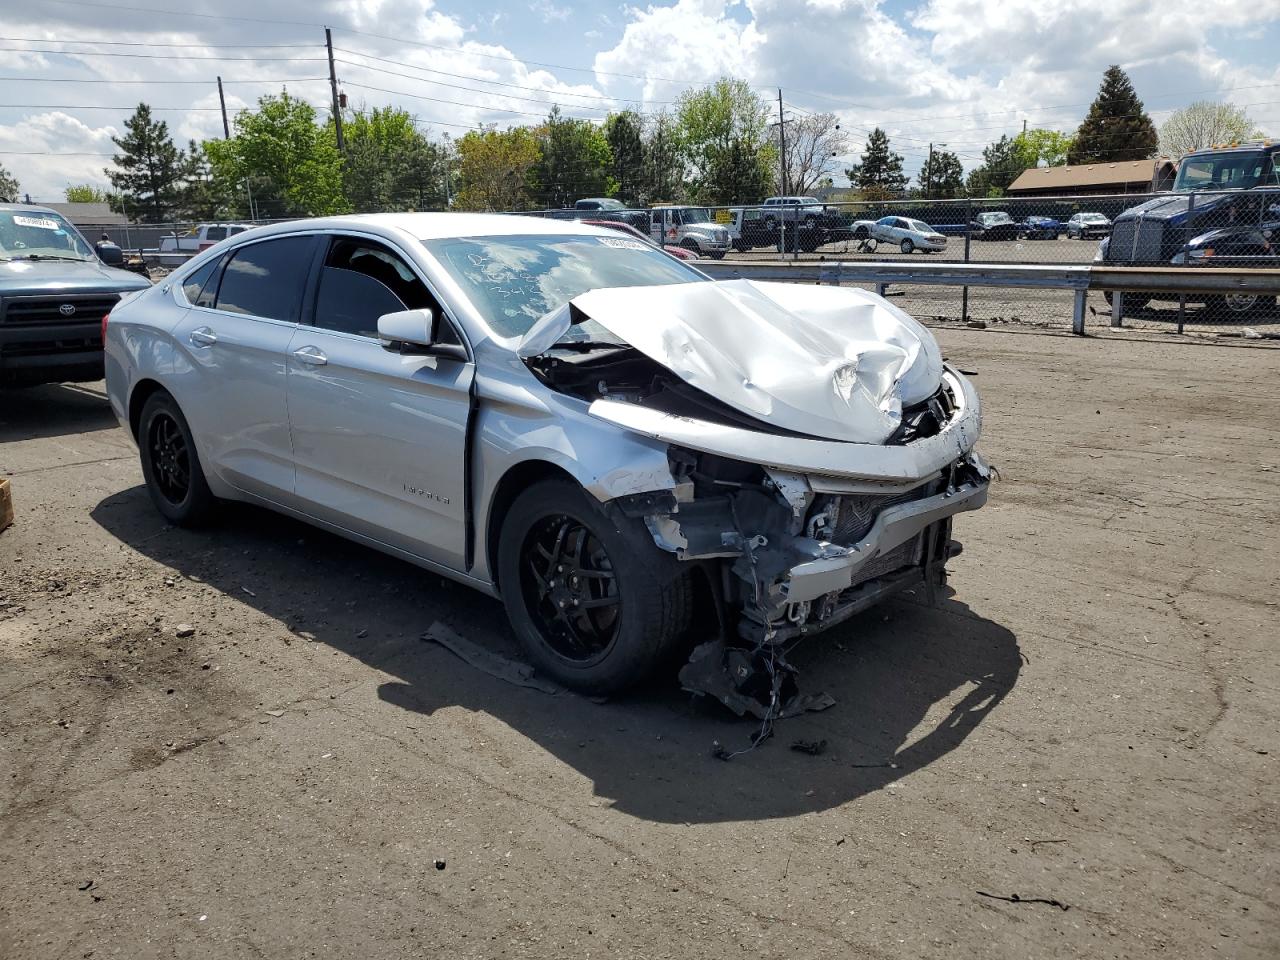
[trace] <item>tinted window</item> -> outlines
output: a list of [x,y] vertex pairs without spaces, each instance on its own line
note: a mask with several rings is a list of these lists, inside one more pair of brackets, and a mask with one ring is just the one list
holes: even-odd
[[296,321],[314,242],[312,237],[291,237],[251,244],[236,251],[225,268],[217,294],[216,309],[285,321]]
[[205,240],[210,241],[219,241],[226,238],[227,234],[227,227],[216,226],[207,228]]
[[[440,315],[440,306],[425,285],[401,257],[382,245],[356,238],[334,238],[322,269],[316,305],[315,325],[322,328],[377,338],[377,320],[381,315],[409,309],[431,309]],[[459,343],[448,321],[442,319],[435,334],[438,342]]]
[[183,283],[183,293],[187,301],[192,304],[196,304],[203,289],[212,275],[219,259],[215,258],[205,265],[188,276]]

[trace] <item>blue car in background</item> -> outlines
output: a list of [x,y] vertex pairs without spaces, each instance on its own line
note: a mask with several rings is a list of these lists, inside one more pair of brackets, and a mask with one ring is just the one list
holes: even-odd
[[1018,235],[1020,239],[1056,239],[1063,231],[1063,226],[1061,222],[1054,218],[1042,216],[1029,216],[1019,223]]

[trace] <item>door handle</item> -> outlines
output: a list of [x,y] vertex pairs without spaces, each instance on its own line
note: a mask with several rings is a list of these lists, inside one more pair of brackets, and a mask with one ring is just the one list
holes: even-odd
[[217,343],[217,336],[209,327],[201,327],[191,331],[189,338],[190,343],[195,346],[211,346]]
[[292,352],[292,356],[301,363],[314,366],[319,366],[327,364],[327,358],[323,352],[316,347],[312,346],[305,346]]

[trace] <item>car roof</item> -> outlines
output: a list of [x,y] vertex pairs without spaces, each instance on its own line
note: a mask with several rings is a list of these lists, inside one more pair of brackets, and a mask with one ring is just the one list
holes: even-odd
[[298,229],[340,230],[364,227],[391,230],[422,240],[446,239],[458,237],[519,235],[554,235],[577,234],[594,236],[605,235],[604,228],[582,225],[578,219],[557,219],[503,214],[423,212],[419,213],[388,213],[345,215],[283,222],[254,230],[255,236],[294,231]]
[[13,212],[27,212],[46,213],[61,217],[62,215],[55,210],[47,207],[29,204],[11,203],[0,202],[0,211]]

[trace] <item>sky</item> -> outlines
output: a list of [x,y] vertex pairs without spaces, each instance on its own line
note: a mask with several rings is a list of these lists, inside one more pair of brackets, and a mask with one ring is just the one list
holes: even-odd
[[323,27],[332,28],[339,81],[352,105],[404,107],[431,136],[459,135],[478,125],[536,123],[555,102],[566,115],[596,120],[626,106],[650,113],[670,107],[684,89],[728,75],[745,79],[773,103],[781,89],[786,117],[833,111],[849,135],[847,162],[856,162],[870,128],[882,126],[914,175],[933,144],[945,143],[969,169],[979,163],[983,145],[1029,125],[1070,131],[1078,125],[1109,63],[1124,67],[1157,125],[1174,110],[1198,99],[1229,100],[1243,107],[1265,133],[1280,134],[1280,0],[854,0],[675,0],[632,5],[575,0],[182,0],[0,0],[0,161],[35,201],[61,201],[68,184],[108,185],[104,172],[125,119],[140,100],[149,103],[180,143],[222,136],[215,77],[222,76],[230,114],[283,87],[327,111],[329,90]]

